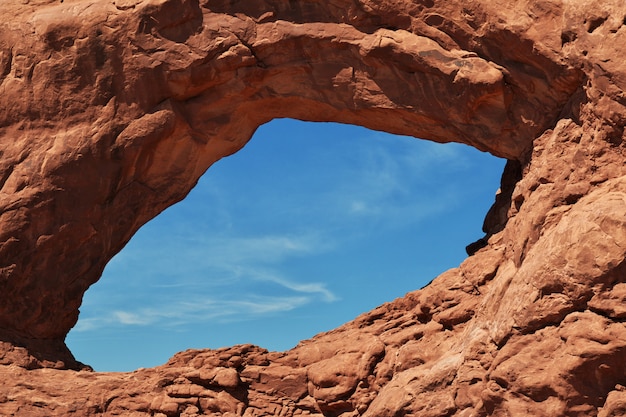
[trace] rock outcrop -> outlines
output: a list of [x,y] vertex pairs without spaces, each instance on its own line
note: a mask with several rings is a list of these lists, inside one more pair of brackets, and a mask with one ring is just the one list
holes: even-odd
[[[624,134],[626,115],[626,6],[620,1],[559,0],[529,1],[347,0],[326,1],[266,0],[4,0],[0,28],[0,330],[0,415],[166,415],[480,416],[493,415],[574,416],[626,414],[626,174]],[[509,160],[496,201],[485,221],[485,238],[462,265],[439,276],[427,287],[382,306],[333,331],[302,342],[290,352],[275,353],[251,346],[179,353],[164,366],[123,374],[100,374],[81,367],[64,345],[64,338],[77,319],[83,293],[99,278],[104,266],[142,224],[184,197],[211,163],[242,148],[259,125],[277,117],[349,123],[441,142],[459,141]]]

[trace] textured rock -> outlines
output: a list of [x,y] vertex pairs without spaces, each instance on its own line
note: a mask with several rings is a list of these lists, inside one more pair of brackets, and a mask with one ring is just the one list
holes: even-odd
[[[123,415],[186,416],[199,415],[456,416],[515,415],[621,416],[626,408],[626,333],[623,302],[626,297],[626,168],[624,156],[626,8],[621,1],[547,0],[541,2],[364,0],[313,1],[141,0],[4,0],[0,35],[0,260],[0,372],[5,383],[0,390],[0,415]],[[495,204],[485,218],[485,239],[470,247],[471,257],[421,290],[384,305],[335,330],[313,338],[282,354],[250,346],[179,353],[165,366],[117,375],[53,368],[80,368],[62,341],[76,320],[83,292],[99,278],[105,264],[143,223],[185,196],[211,163],[242,148],[259,125],[276,117],[343,122],[443,142],[458,141],[509,159]]]

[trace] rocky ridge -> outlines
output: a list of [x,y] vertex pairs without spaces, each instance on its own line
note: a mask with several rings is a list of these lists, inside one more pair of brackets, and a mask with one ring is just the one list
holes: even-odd
[[[0,374],[10,383],[0,388],[0,415],[166,415],[484,416],[488,415],[579,416],[618,416],[626,413],[626,281],[624,268],[626,256],[626,169],[624,159],[626,7],[620,1],[548,0],[540,2],[487,0],[471,2],[338,0],[330,2],[193,0],[7,0],[2,12],[9,16],[0,26],[0,294]],[[431,284],[281,354],[246,345],[215,351],[187,351],[176,355],[164,366],[127,373],[98,373],[81,366],[62,343],[76,319],[83,292],[99,278],[105,264],[145,222],[184,197],[211,163],[242,148],[259,125],[276,117],[343,122],[442,142],[459,141],[508,159],[497,200],[485,219],[485,240],[463,264],[439,276]]]

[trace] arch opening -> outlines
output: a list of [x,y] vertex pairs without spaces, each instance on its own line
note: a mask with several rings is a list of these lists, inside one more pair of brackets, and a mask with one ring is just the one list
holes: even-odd
[[141,229],[122,252],[110,262],[101,280],[86,293],[77,326],[70,333],[65,341],[78,359],[102,371],[125,371],[164,363],[175,352],[188,348],[214,348],[250,342],[273,350],[287,350],[299,341],[336,327],[377,306],[423,286],[446,269],[457,266],[465,257],[465,246],[481,236],[481,225],[495,195],[505,161],[463,145],[438,143],[391,135],[355,126],[279,119],[262,126],[244,149],[214,165],[184,201],[171,208]]

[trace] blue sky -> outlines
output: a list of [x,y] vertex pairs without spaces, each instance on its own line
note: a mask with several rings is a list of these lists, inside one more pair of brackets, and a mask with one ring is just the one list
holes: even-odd
[[251,342],[271,350],[285,350],[320,332],[330,330],[383,303],[422,287],[443,271],[458,265],[466,256],[464,246],[483,236],[481,229],[483,218],[493,201],[505,161],[460,144],[441,144],[377,132],[354,126],[279,119],[262,126],[244,149],[211,167],[184,201],[170,208],[142,228],[121,253],[110,262],[101,279],[85,294],[79,321],[66,340],[77,359],[101,371],[125,371],[162,364],[176,352],[189,348],[216,348]]

